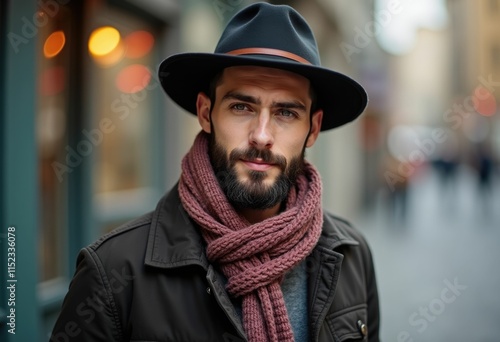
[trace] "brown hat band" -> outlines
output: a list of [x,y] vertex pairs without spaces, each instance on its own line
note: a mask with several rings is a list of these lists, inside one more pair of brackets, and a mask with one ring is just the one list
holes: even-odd
[[261,54],[278,56],[287,58],[298,62],[303,64],[307,64],[311,65],[312,63],[301,57],[295,54],[283,50],[267,48],[241,48],[243,49],[238,49],[227,52],[226,54],[233,55],[257,54]]

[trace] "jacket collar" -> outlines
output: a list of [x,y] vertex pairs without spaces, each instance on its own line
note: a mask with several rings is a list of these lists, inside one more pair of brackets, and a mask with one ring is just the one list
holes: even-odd
[[199,265],[207,270],[208,264],[205,252],[204,242],[200,232],[188,215],[181,204],[178,191],[178,187],[176,184],[173,189],[160,200],[153,214],[146,251],[145,264],[148,265],[163,268],[173,268],[190,265]]
[[[145,259],[145,265],[163,268],[173,268],[191,265],[201,265],[205,270],[209,267],[205,252],[205,243],[198,228],[184,209],[180,201],[177,184],[160,200],[153,214],[148,240]],[[324,215],[322,234],[316,248],[322,250],[332,250],[342,245],[359,245],[355,237],[343,226],[342,221],[334,220],[330,215]]]

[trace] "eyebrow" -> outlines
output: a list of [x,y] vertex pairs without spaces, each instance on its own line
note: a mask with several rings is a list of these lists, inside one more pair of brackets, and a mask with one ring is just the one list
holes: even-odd
[[232,91],[227,93],[227,94],[223,96],[222,101],[233,99],[254,104],[260,105],[262,103],[259,99],[252,96],[243,94],[238,92],[237,92]]
[[[258,105],[262,105],[260,99],[250,95],[246,95],[235,91],[232,91],[227,93],[227,94],[223,96],[222,101],[233,99]],[[298,101],[292,101],[288,102],[273,102],[271,107],[275,108],[296,109],[300,110],[307,111],[305,105]]]
[[294,102],[273,102],[272,107],[275,107],[289,109],[296,109],[306,111],[306,106],[301,103],[297,101],[292,101]]

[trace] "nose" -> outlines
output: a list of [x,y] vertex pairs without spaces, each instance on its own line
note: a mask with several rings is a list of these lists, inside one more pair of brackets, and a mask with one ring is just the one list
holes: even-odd
[[273,145],[274,141],[274,137],[272,133],[272,126],[271,117],[269,111],[265,110],[256,116],[254,127],[250,131],[249,141],[251,145],[259,149],[270,149]]

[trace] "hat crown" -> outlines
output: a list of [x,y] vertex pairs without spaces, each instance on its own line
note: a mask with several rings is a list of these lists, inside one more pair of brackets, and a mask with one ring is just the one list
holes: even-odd
[[266,3],[257,3],[247,7],[236,14],[227,24],[215,49],[214,53],[228,53],[235,50],[253,48],[259,48],[279,50],[299,56],[313,65],[320,66],[320,59],[316,42],[313,32],[305,20],[299,13],[289,6],[285,5],[273,5]]

